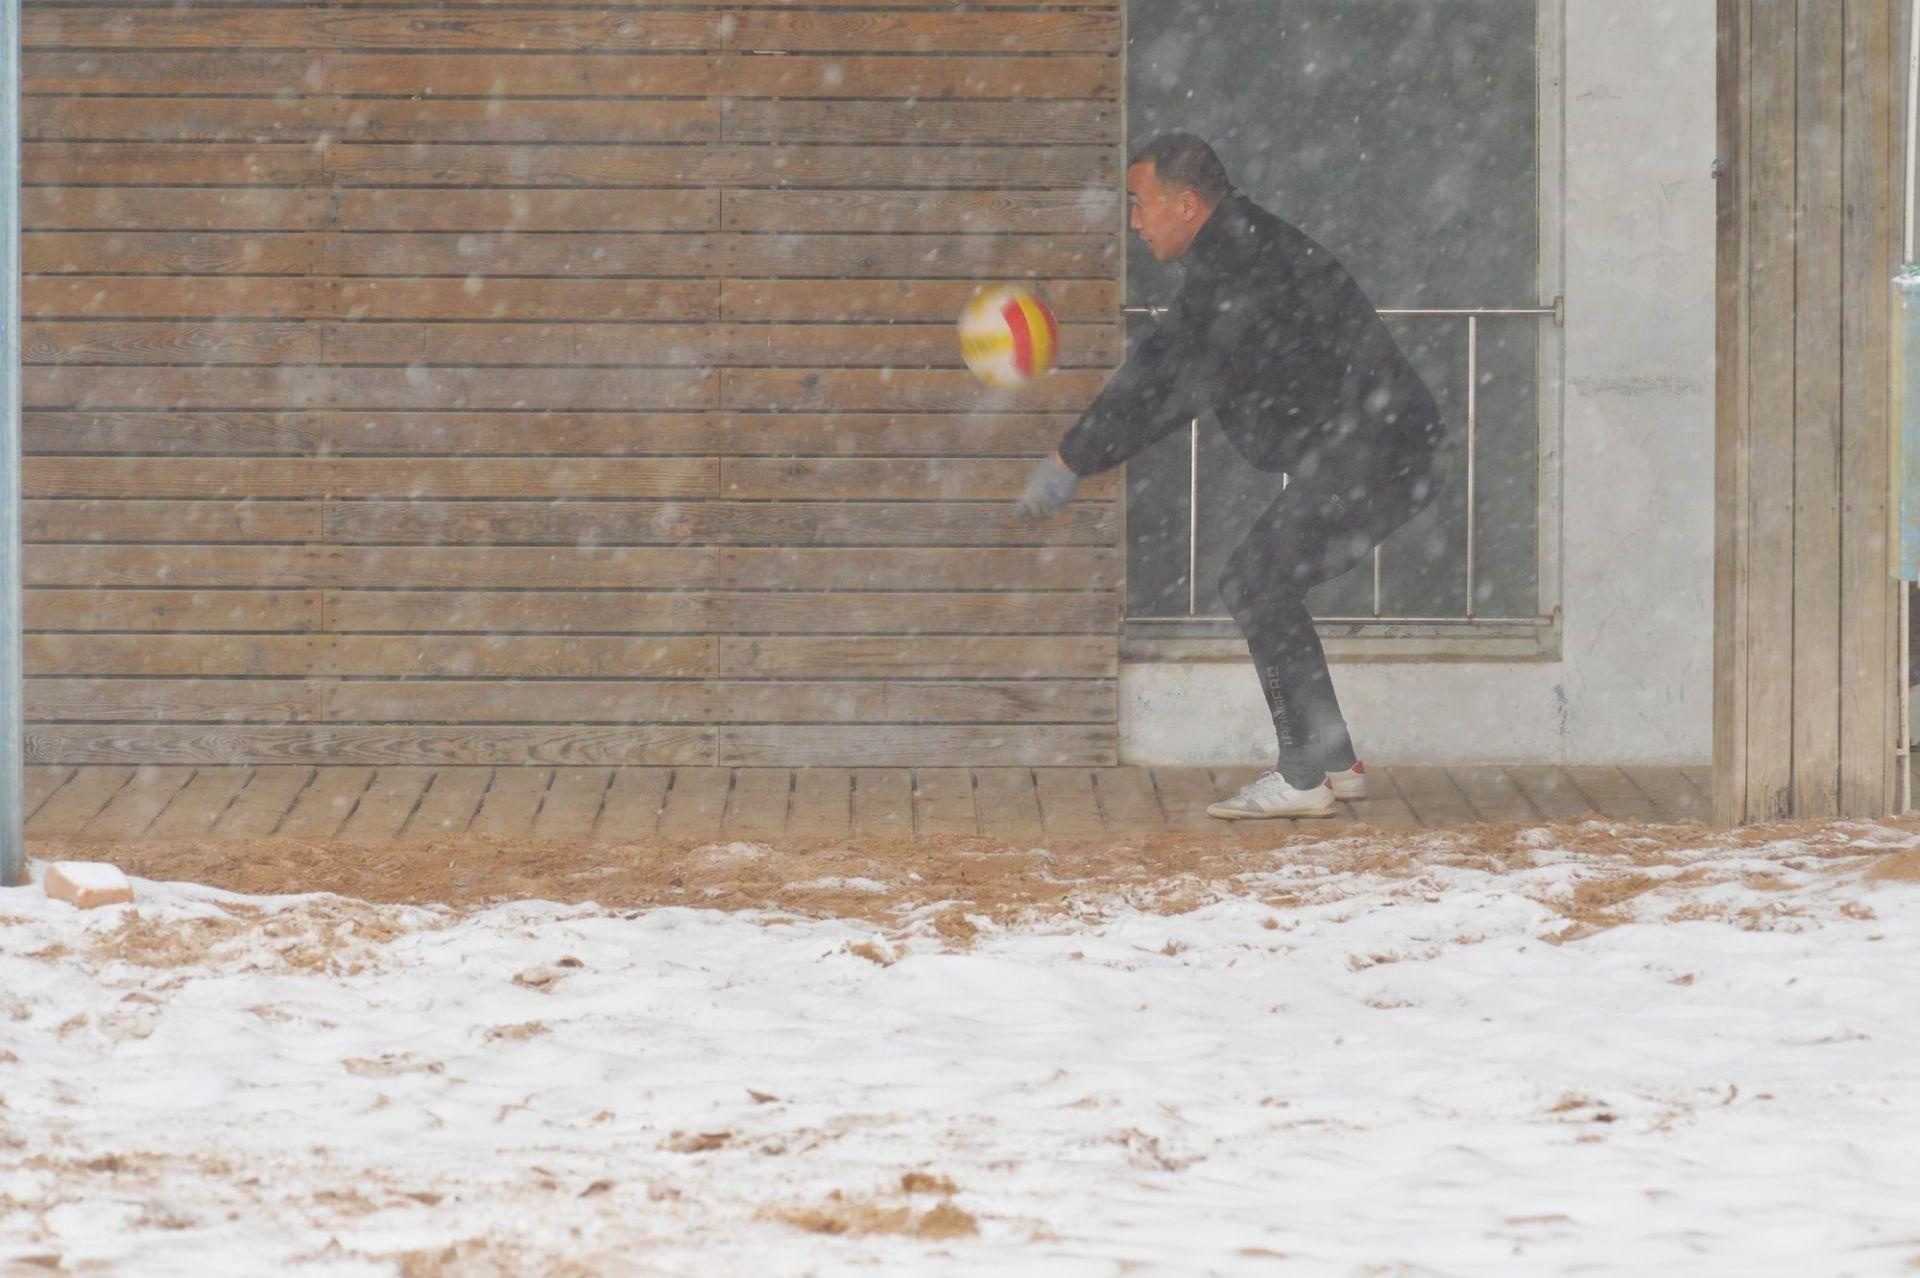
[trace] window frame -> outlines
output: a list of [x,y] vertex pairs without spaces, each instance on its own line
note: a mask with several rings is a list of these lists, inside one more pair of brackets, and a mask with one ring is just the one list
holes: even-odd
[[[1440,622],[1410,622],[1403,620],[1316,622],[1329,662],[1558,661],[1562,651],[1562,462],[1564,419],[1565,0],[1536,0],[1536,186],[1539,299],[1471,299],[1477,306],[1551,306],[1555,316],[1540,319],[1536,363],[1539,453],[1537,472],[1537,615],[1533,618],[1468,619]],[[1247,649],[1236,625],[1230,618],[1137,618],[1125,613],[1127,593],[1123,588],[1119,656],[1123,663],[1245,661]],[[1128,114],[1128,5],[1122,4],[1120,112],[1124,130]],[[1129,494],[1123,484],[1118,503],[1123,573],[1131,556]],[[1120,253],[1120,294],[1127,299],[1126,254]],[[1124,247],[1127,230],[1124,202],[1118,232]],[[1121,165],[1134,139],[1124,136]]]

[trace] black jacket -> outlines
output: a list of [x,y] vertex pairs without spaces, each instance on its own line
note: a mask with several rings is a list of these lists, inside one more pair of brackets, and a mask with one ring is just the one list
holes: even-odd
[[1433,397],[1353,278],[1324,247],[1235,191],[1218,204],[1181,259],[1187,275],[1175,301],[1059,444],[1060,457],[1077,475],[1088,476],[1118,465],[1210,408],[1236,448],[1261,471],[1288,471],[1298,481],[1321,471],[1368,481],[1425,473],[1445,431]]

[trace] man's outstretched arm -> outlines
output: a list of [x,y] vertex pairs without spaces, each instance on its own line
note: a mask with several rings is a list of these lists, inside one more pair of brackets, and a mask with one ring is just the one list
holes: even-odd
[[1071,497],[1077,480],[1115,467],[1192,419],[1209,404],[1218,385],[1215,361],[1199,328],[1176,307],[1126,360],[1078,421],[1066,432],[1054,454],[1038,464],[1018,505],[1021,515],[1035,519],[1056,513]]
[[1081,478],[1096,474],[1121,464],[1203,412],[1219,393],[1218,363],[1192,305],[1177,305],[1131,354],[1076,423],[1064,435],[1056,452],[1059,460]]

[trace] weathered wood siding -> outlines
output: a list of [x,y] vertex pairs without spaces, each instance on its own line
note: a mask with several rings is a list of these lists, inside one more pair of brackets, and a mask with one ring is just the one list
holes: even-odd
[[[1110,2],[956,9],[927,3],[380,7],[338,1],[283,7],[28,3],[24,20],[25,517],[29,758],[49,763],[1088,764],[1114,763],[1120,552],[1117,484],[1106,478],[1044,530],[1007,517],[1027,471],[1119,358],[1120,11]],[[1064,369],[1018,395],[985,394],[960,365],[951,322],[975,281],[1040,281],[1064,322]]]
[[1900,255],[1907,5],[1899,0],[1719,0],[1720,88],[1718,494],[1715,686],[1716,814],[1724,822],[1885,813],[1892,804],[1896,711],[1894,583],[1888,529],[1891,278]]

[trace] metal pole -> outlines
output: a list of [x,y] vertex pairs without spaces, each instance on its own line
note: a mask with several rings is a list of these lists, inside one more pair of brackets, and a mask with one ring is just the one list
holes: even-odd
[[1189,586],[1189,616],[1197,614],[1197,497],[1198,435],[1199,419],[1195,418],[1190,423],[1189,538],[1188,574]]
[[1910,681],[1912,677],[1910,657],[1910,623],[1914,584],[1904,580],[1899,583],[1899,609],[1897,622],[1898,666],[1898,739],[1896,753],[1898,791],[1896,805],[1896,814],[1905,814],[1912,807],[1912,730]]
[[20,602],[19,265],[19,0],[0,0],[0,885],[13,886],[24,882],[23,796],[22,649]]
[[1466,546],[1465,550],[1466,602],[1465,615],[1470,619],[1475,615],[1475,561],[1476,541],[1475,510],[1476,482],[1475,466],[1477,426],[1477,365],[1478,315],[1469,315],[1467,332],[1466,483]]

